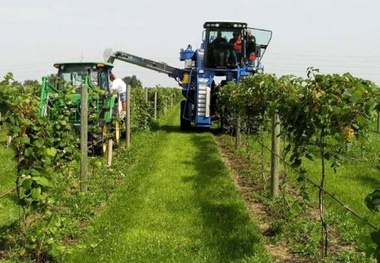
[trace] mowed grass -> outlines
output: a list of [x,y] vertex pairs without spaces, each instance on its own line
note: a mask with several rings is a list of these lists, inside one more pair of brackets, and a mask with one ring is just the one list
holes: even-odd
[[[376,220],[378,217],[368,210],[365,204],[364,200],[367,195],[376,189],[380,189],[380,134],[369,131],[369,140],[363,144],[356,141],[343,154],[343,160],[340,167],[335,170],[331,168],[332,160],[325,160],[326,175],[324,188],[337,198],[342,201],[349,207],[353,209],[364,217],[372,217]],[[307,170],[306,176],[317,184],[320,184],[322,167],[317,149],[314,150],[315,158],[313,161],[303,157],[302,164]],[[243,136],[243,140],[241,154],[246,155],[246,149],[245,145],[249,139],[250,152],[260,157],[261,145],[259,140],[252,136]],[[265,170],[265,176],[270,176],[270,146],[271,148],[270,134],[264,134],[264,155],[263,159]],[[298,177],[298,173],[281,161],[282,171],[286,165],[286,170],[292,174],[294,179]],[[326,200],[336,208],[342,206],[326,195]],[[281,149],[285,148],[284,142],[281,140]],[[319,189],[312,186],[315,194]],[[380,227],[380,220],[376,222]]]
[[[121,190],[89,229],[89,234],[82,242],[88,248],[76,251],[64,262],[261,262],[273,262],[267,254],[261,242],[260,233],[249,214],[247,209],[219,155],[213,136],[207,132],[180,132],[178,128],[178,113],[176,109],[169,114],[165,126],[160,126],[153,139],[141,147],[141,155],[135,167],[125,178]],[[117,163],[124,158],[120,153]]]
[[[336,172],[330,167],[327,168],[327,174],[325,184],[325,189],[334,194],[336,198],[340,199],[342,201],[349,207],[356,211],[364,217],[370,217],[374,216],[366,206],[364,201],[366,196],[371,193],[376,189],[380,189],[380,180],[379,173],[372,162],[365,162],[361,159],[354,159],[348,158],[348,161],[338,168]],[[319,183],[321,178],[321,168],[320,163],[312,163],[307,161],[305,166],[310,168],[308,175],[314,182]],[[374,218],[378,222],[373,222],[380,226],[380,222]]]
[[[344,154],[344,158],[340,166],[335,171],[331,167],[331,160],[326,162],[326,175],[324,188],[336,198],[343,202],[343,206],[329,196],[325,195],[324,211],[330,226],[337,228],[343,239],[354,244],[364,250],[366,249],[365,243],[370,242],[370,232],[374,230],[368,225],[364,223],[349,211],[345,208],[349,208],[358,213],[363,219],[367,219],[376,226],[380,227],[380,213],[373,213],[365,206],[365,197],[376,189],[380,189],[380,134],[373,132],[369,132],[369,139],[364,143],[356,141],[350,146]],[[314,182],[320,185],[322,167],[318,152],[316,148],[315,153],[315,160],[311,161],[306,158],[303,159],[302,164],[306,169],[307,172],[306,176]],[[264,143],[265,144],[263,161],[265,169],[264,174],[264,178],[270,178],[270,134],[265,134]],[[243,136],[244,141],[243,145],[247,144],[248,137],[250,153],[256,156],[260,156],[261,146],[257,137],[251,137]],[[295,182],[299,174],[281,161],[281,170],[284,171],[286,166],[287,175]],[[310,187],[310,196],[316,205],[318,201],[318,188],[307,183]],[[246,155],[246,148],[242,146],[241,154]],[[281,143],[281,149],[285,148],[283,140]]]
[[[0,132],[0,170],[0,196],[6,193],[10,190],[15,189],[16,173],[16,163],[14,157],[14,153],[12,149],[6,147],[6,132]],[[18,211],[16,192],[12,192],[12,193],[1,198],[0,199],[0,229],[18,219]]]
[[[374,224],[380,226],[380,216],[369,211],[364,202],[367,195],[371,193],[376,189],[380,189],[380,172],[379,168],[380,154],[380,135],[376,133],[370,132],[368,141],[364,143],[356,142],[348,148],[344,155],[342,165],[336,169],[336,173],[330,166],[332,161],[326,161],[326,172],[325,189],[332,193],[339,199],[345,203],[345,205],[359,213],[363,217],[371,218]],[[308,171],[308,176],[319,184],[321,177],[321,160],[317,159],[314,161],[305,160],[305,165]],[[335,206],[340,207],[333,199],[330,203],[331,210]],[[330,199],[328,196],[326,199]]]

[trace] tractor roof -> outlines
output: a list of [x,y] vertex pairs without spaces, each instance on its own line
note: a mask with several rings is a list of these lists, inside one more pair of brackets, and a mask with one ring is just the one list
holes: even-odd
[[54,64],[54,67],[59,68],[63,65],[68,66],[95,66],[100,67],[113,68],[113,64],[106,62],[59,62]]
[[247,23],[243,22],[225,21],[207,21],[209,22],[205,22],[203,26],[205,29],[208,28],[230,28],[243,29],[247,28]]

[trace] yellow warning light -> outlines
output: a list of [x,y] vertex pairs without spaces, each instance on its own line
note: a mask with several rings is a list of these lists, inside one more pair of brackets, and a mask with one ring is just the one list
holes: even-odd
[[185,84],[189,83],[189,74],[187,74],[185,73],[182,80],[182,83]]

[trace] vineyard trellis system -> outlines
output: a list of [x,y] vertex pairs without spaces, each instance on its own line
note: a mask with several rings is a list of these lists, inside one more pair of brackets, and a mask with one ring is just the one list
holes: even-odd
[[[347,209],[347,206],[324,188],[326,173],[325,167],[326,161],[330,161],[334,171],[340,167],[346,145],[356,140],[365,140],[371,123],[373,123],[375,113],[379,112],[380,89],[372,82],[354,77],[348,73],[341,75],[336,74],[328,75],[319,74],[317,69],[309,68],[307,72],[307,79],[293,76],[285,76],[278,78],[272,74],[260,74],[243,79],[241,83],[229,83],[221,88],[217,107],[223,112],[222,118],[224,123],[231,124],[225,128],[236,132],[236,147],[238,147],[240,139],[240,130],[250,131],[259,129],[263,131],[272,130],[267,125],[277,111],[281,121],[282,133],[278,135],[272,136],[272,140],[281,135],[286,138],[287,145],[285,149],[285,154],[290,153],[288,165],[303,171],[302,159],[306,158],[314,161],[314,151],[318,149],[321,160],[321,178],[319,184],[304,178],[319,189],[319,206],[322,229],[322,239],[321,254],[327,255],[327,224],[324,217],[324,193],[330,196]],[[275,148],[271,148],[272,158],[279,158],[273,153]],[[272,190],[272,194],[276,196],[276,185]],[[357,217],[362,218],[354,211],[349,211]],[[368,223],[373,229],[378,230],[375,225]],[[272,178],[272,183],[277,181]],[[272,161],[272,165],[276,163]]]
[[[30,198],[31,203],[39,202],[42,197],[47,198],[43,194],[49,187],[49,174],[57,167],[65,166],[64,162],[80,158],[76,146],[77,135],[72,130],[68,117],[69,111],[65,111],[58,115],[57,120],[49,120],[39,115],[38,101],[39,93],[39,86],[25,86],[18,84],[12,84],[13,76],[10,72],[0,84],[1,102],[5,107],[12,110],[12,114],[4,114],[2,122],[3,126],[8,129],[8,133],[13,139],[12,145],[16,150],[16,160],[18,168],[17,185],[21,185],[25,194],[24,198]],[[133,125],[138,129],[145,128],[153,119],[149,118],[150,104],[148,96],[149,91],[138,87],[129,92],[133,96],[128,96],[129,102],[129,109],[132,109],[133,113],[128,112],[128,118],[126,123],[131,123],[131,125],[125,125],[126,139],[126,146],[129,147],[131,126]],[[177,102],[182,96],[179,89],[169,88],[157,87],[148,90],[154,90],[154,113],[156,118],[158,113],[165,109],[160,108],[173,103],[173,97]],[[114,134],[110,132],[106,138],[102,138],[90,143],[86,142],[80,144],[85,145],[85,154],[98,143],[102,143]],[[70,86],[66,91],[59,95],[61,100],[68,105],[71,103],[68,97],[70,94]],[[97,93],[87,95],[90,96],[97,96]],[[87,127],[82,123],[81,127]],[[82,106],[81,109],[86,108]]]
[[300,169],[293,168],[291,163],[290,163],[280,155],[269,148],[264,144],[262,142],[258,141],[258,143],[272,155],[276,156],[279,159],[288,167],[290,167],[290,168],[313,186],[321,190],[335,201],[342,207],[353,215],[357,218],[362,221],[367,225],[371,227],[373,229],[378,231],[379,227],[372,223],[366,220],[364,216],[362,216],[356,211],[350,208],[348,204],[344,203],[343,201],[336,197],[336,195],[327,190],[323,188],[315,182],[310,178],[305,175],[304,171],[298,170]]
[[[66,250],[57,242],[50,241],[62,238],[61,230],[54,226],[50,228],[51,223],[62,224],[64,220],[60,215],[51,212],[59,205],[60,200],[54,200],[51,195],[58,191],[57,187],[61,187],[56,183],[66,180],[65,172],[70,174],[78,169],[72,167],[83,160],[78,148],[78,134],[73,131],[72,126],[68,118],[70,112],[64,108],[61,114],[56,114],[54,120],[49,120],[39,114],[39,97],[40,85],[23,85],[13,80],[13,76],[10,72],[0,83],[0,102],[3,111],[1,120],[2,130],[6,130],[12,138],[11,147],[15,150],[16,174],[16,187],[1,194],[0,199],[8,196],[16,191],[19,210],[19,223],[16,227],[14,235],[7,236],[10,248],[12,246],[19,260],[26,257],[33,259],[36,263],[42,261]],[[141,87],[133,87],[127,98],[130,111],[126,117],[132,123],[119,128],[125,128],[126,138],[126,145],[128,149],[130,142],[130,132],[147,129],[154,125],[155,119],[169,107],[179,102],[182,97],[181,90],[176,88],[154,87],[145,90]],[[94,138],[92,142],[86,144],[82,143],[86,155],[98,143],[102,144],[113,136],[114,132],[110,131],[104,138]],[[76,179],[75,185],[83,186],[65,193],[73,198],[81,199],[85,195],[77,195],[80,190],[85,190],[86,180]],[[69,84],[62,94],[56,94],[65,106],[70,104],[70,92],[75,92]],[[99,123],[94,118],[91,111],[89,111],[89,130],[93,131],[97,127],[92,127],[93,123]],[[89,163],[93,170],[103,163],[96,158]],[[98,96],[92,88],[88,96]],[[154,95],[155,101],[151,100],[150,94]],[[112,149],[112,144],[109,144],[108,149]],[[109,166],[112,159],[107,160]],[[109,152],[107,158],[113,155]],[[78,177],[69,175],[73,179]],[[0,251],[1,256],[4,251]],[[19,248],[18,244],[22,244]]]

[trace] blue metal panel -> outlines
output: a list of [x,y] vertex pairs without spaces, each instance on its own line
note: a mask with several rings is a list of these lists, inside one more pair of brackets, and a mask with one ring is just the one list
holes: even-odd
[[193,56],[195,52],[194,50],[193,52],[191,45],[188,45],[187,49],[183,50],[184,49],[181,49],[180,54],[180,60],[182,61],[186,59],[191,59]]
[[212,123],[211,118],[209,117],[196,117],[195,119],[195,123],[196,127],[210,127]]

